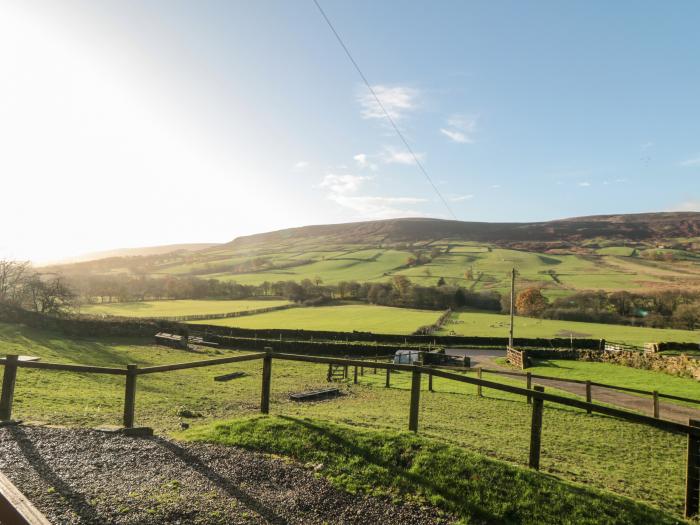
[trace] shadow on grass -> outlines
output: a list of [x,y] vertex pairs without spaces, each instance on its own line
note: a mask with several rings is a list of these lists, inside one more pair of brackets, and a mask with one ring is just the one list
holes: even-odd
[[[346,439],[338,432],[334,432],[328,428],[303,419],[286,416],[278,416],[282,419],[305,427],[315,433],[322,435],[341,448],[345,457],[358,456],[368,463],[386,469],[391,476],[400,480],[402,485],[426,487],[433,493],[445,499],[453,509],[460,507],[460,493],[455,490],[433,482],[425,476],[409,471],[410,466],[408,462],[404,468],[380,456],[373,448]],[[498,523],[502,517],[489,512],[484,509],[473,507],[469,509],[473,516],[486,523]],[[420,443],[414,444],[420,449]],[[396,457],[397,461],[401,461],[401,457]]]

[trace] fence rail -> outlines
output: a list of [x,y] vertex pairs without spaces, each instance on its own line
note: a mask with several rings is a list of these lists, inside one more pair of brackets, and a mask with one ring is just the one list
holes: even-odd
[[0,523],[8,525],[51,525],[44,515],[35,508],[31,503],[14,485],[7,477],[0,473]]
[[[392,370],[412,373],[408,425],[409,430],[417,432],[419,425],[421,381],[423,375],[428,375],[430,386],[433,376],[476,386],[480,396],[484,388],[523,396],[532,403],[532,417],[529,464],[531,468],[538,469],[541,454],[542,422],[544,415],[544,401],[614,417],[630,422],[644,425],[668,432],[687,436],[688,440],[685,516],[690,517],[698,514],[700,502],[700,421],[691,420],[686,424],[649,416],[612,407],[579,400],[545,392],[543,387],[524,388],[482,379],[480,371],[476,378],[435,367],[376,361],[370,363],[366,360],[293,354],[275,353],[268,347],[266,351],[223,358],[141,368],[129,364],[126,369],[20,361],[17,355],[8,356],[0,362],[5,367],[0,402],[0,420],[7,421],[11,419],[17,368],[27,368],[70,371],[84,373],[125,374],[124,428],[133,428],[135,424],[137,380],[139,375],[221,365],[254,360],[263,360],[260,411],[269,414],[273,359],[349,367],[355,367],[355,377],[357,377],[357,368],[369,366],[387,371],[387,387]],[[532,378],[532,374],[517,374]]]
[[512,364],[522,369],[528,368],[529,364],[528,354],[526,350],[518,350],[512,347],[508,346],[507,349],[507,360]]

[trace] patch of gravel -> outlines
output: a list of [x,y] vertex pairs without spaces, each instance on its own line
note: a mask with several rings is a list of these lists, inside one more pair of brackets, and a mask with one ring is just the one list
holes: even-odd
[[22,426],[0,428],[0,468],[53,524],[240,524],[244,523],[303,524],[443,524],[453,521],[433,508],[410,503],[397,505],[385,499],[352,495],[334,488],[308,468],[287,460],[231,447],[177,442],[158,437],[136,438],[91,430]]

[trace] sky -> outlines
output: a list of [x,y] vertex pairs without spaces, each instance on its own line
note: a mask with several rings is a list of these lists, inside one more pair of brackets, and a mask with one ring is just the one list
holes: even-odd
[[477,221],[535,221],[596,214],[700,209],[700,2],[596,1],[434,1],[318,0],[445,201],[446,207],[401,142],[311,0],[211,1],[106,0],[102,1],[0,0],[0,257],[46,261],[99,250],[190,242],[228,242],[237,236],[302,225],[416,216]]

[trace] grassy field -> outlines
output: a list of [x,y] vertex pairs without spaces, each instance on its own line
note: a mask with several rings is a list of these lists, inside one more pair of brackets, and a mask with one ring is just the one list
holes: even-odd
[[[650,391],[656,390],[662,393],[700,400],[700,382],[689,378],[681,378],[649,370],[643,370],[607,363],[561,360],[538,359],[526,370],[533,374],[561,378],[592,381],[607,384],[618,385]],[[697,404],[692,406],[700,408]]]
[[[660,329],[619,325],[540,319],[517,316],[515,320],[515,337],[541,337],[545,338],[568,337],[592,338],[641,345],[647,342],[671,341],[680,342],[700,342],[700,331],[694,331],[671,329]],[[508,337],[509,317],[505,315],[475,312],[460,312],[453,315],[450,322],[445,325],[442,333],[447,334],[453,332],[457,335],[466,335],[493,336]]]
[[[567,480],[607,490],[643,501],[680,515],[683,502],[684,463],[686,443],[682,437],[598,415],[589,416],[577,410],[549,404],[545,407],[542,461],[542,471]],[[521,466],[527,461],[531,408],[519,397],[487,389],[482,399],[475,395],[475,387],[464,386],[460,393],[451,393],[439,379],[435,385],[437,391],[422,395],[419,426],[421,436]],[[259,411],[261,363],[257,361],[236,365],[196,369],[138,377],[136,424],[153,426],[159,433],[178,430],[181,419],[177,414],[183,407],[202,417],[187,419],[194,426],[225,418],[253,415]],[[274,361],[271,413],[296,418],[308,418],[381,431],[403,431],[407,426],[409,393],[400,383],[408,380],[408,373],[394,374],[392,379],[398,387],[386,389],[371,382],[381,382],[381,374],[366,374],[361,385],[343,385],[344,396],[324,402],[294,404],[288,394],[325,385],[326,366]],[[18,373],[15,418],[68,425],[120,424],[125,379],[118,377],[23,369]],[[108,366],[165,364],[229,355],[236,352],[211,349],[201,355],[150,345],[146,341],[108,338],[91,341],[66,338],[58,334],[0,323],[0,352],[39,356],[50,362],[72,362]],[[214,382],[212,377],[235,370],[245,371],[248,376],[228,382]]]
[[367,305],[344,305],[338,306],[299,308],[266,313],[243,317],[208,321],[207,324],[259,329],[294,329],[339,331],[352,332],[353,330],[393,334],[410,334],[421,326],[434,323],[442,312]]
[[393,497],[400,500],[427,502],[461,519],[463,523],[518,523],[525,524],[559,523],[565,514],[568,523],[584,524],[655,523],[677,523],[676,517],[625,498],[560,481],[554,478],[488,458],[464,449],[404,432],[370,430],[305,418],[257,416],[219,423],[187,432],[182,437],[188,440],[240,447],[290,457],[304,464],[321,465],[320,472],[336,486],[349,492]]
[[152,301],[85,305],[81,307],[80,312],[84,314],[97,315],[107,315],[133,317],[162,317],[229,313],[264,308],[289,304],[287,300],[168,300],[164,301]]

